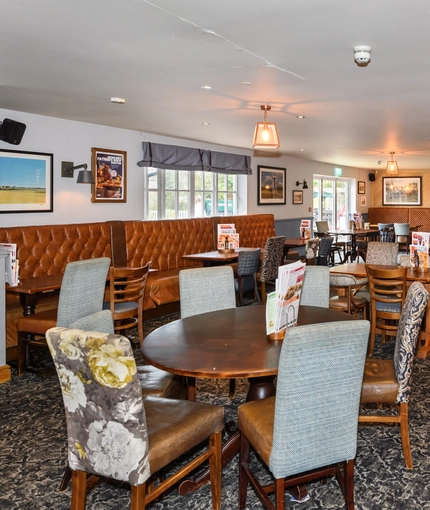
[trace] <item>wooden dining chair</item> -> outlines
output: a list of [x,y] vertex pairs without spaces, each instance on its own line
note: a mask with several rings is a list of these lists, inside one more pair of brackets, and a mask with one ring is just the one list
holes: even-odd
[[17,319],[16,323],[18,332],[17,375],[21,376],[25,367],[29,365],[29,349],[34,348],[46,347],[45,334],[47,330],[55,326],[68,327],[72,323],[80,318],[102,310],[103,306],[103,299],[108,271],[110,264],[110,259],[106,257],[70,262],[65,269],[59,296],[58,309],[40,312]]
[[[414,355],[421,327],[422,320],[425,312],[429,297],[428,293],[420,282],[414,282],[409,288],[404,305],[402,309],[396,339],[394,359],[378,359],[368,358],[365,365],[361,397],[362,410],[359,416],[359,423],[370,423],[399,424],[403,451],[406,467],[411,470],[413,467],[409,435],[408,414],[411,389],[411,381],[413,369]],[[370,411],[367,404],[378,405],[376,410]],[[395,406],[395,412],[393,415],[393,406]]]
[[[72,473],[71,510],[85,510],[88,474],[124,482],[131,485],[131,510],[145,509],[147,505],[204,462],[209,461],[212,508],[217,510],[221,509],[221,438],[224,425],[224,412],[223,407],[186,401],[151,397],[143,398],[132,348],[129,340],[122,336],[64,328],[53,328],[48,331],[46,337],[63,393],[67,427],[68,460]],[[209,444],[202,452],[182,460],[180,467],[172,464],[179,456],[183,456],[204,441]],[[168,465],[174,468],[174,472],[155,485],[151,478]]]
[[384,344],[387,336],[396,336],[401,312],[404,304],[406,293],[406,281],[407,267],[384,268],[380,266],[366,265],[370,296],[370,313],[371,327],[368,356],[372,356],[374,348],[376,333],[380,331],[382,338]]
[[359,311],[363,311],[363,317],[365,320],[368,316],[369,301],[364,296],[360,296],[359,293],[360,288],[367,283],[367,279],[363,278],[357,278],[352,275],[330,273],[330,287],[336,290],[336,294],[329,298],[329,308],[340,310],[352,315],[356,316]]
[[[345,509],[350,510],[354,508],[354,461],[357,449],[357,433],[360,396],[369,330],[368,321],[352,320],[348,321],[305,326],[287,329],[279,360],[276,396],[244,403],[239,407],[238,418],[241,435],[239,470],[239,509],[246,509],[248,483],[253,488],[264,507],[269,510],[284,509],[284,491],[291,487],[336,475],[345,500]],[[256,474],[262,470],[252,469],[261,460],[268,467],[274,481],[264,486]],[[259,454],[254,457],[250,457],[251,447]],[[275,502],[268,496],[275,492]]]
[[144,266],[139,268],[123,267],[117,267],[111,266],[110,270],[109,287],[109,301],[104,304],[105,309],[110,309],[114,320],[115,332],[118,333],[137,327],[140,344],[142,344],[144,338],[143,327],[143,304],[145,287],[149,271],[152,263],[150,262]]

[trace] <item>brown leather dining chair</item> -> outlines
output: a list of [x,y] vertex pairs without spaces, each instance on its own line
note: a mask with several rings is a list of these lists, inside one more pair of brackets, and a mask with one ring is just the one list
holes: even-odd
[[138,268],[110,266],[109,293],[109,302],[104,304],[104,308],[111,310],[114,322],[116,333],[120,333],[131,328],[137,327],[140,344],[142,344],[144,338],[143,327],[143,304],[145,287],[149,271],[152,263],[150,262],[144,266]]
[[[399,424],[403,451],[406,467],[411,470],[413,467],[409,435],[408,417],[414,356],[423,318],[429,297],[428,293],[420,282],[414,282],[409,288],[404,305],[401,312],[397,334],[394,355],[394,359],[379,359],[367,358],[365,365],[361,396],[361,403],[362,409],[359,416],[359,423],[392,423]],[[369,410],[368,404],[374,405],[378,404],[377,410]],[[393,415],[393,405],[395,409]]]
[[372,356],[373,352],[377,330],[381,333],[383,343],[385,343],[387,336],[395,336],[398,328],[398,323],[405,299],[406,293],[406,280],[407,268],[398,266],[394,268],[379,266],[370,265],[366,265],[370,296],[370,313],[371,327],[368,356]]

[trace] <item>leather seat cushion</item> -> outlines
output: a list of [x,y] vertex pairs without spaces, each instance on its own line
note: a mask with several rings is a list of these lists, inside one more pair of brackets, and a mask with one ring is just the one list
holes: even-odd
[[27,332],[40,335],[45,335],[46,331],[51,328],[56,326],[57,318],[57,308],[52,310],[47,310],[30,315],[21,317],[16,320],[16,326],[18,332]]
[[224,427],[224,411],[222,407],[182,400],[166,399],[147,396],[144,400],[148,432],[150,473],[154,473],[162,468],[178,457],[203,441],[215,432],[221,432]]
[[396,402],[398,391],[398,384],[393,360],[367,359],[365,365],[361,396],[361,402],[366,403],[381,403],[386,402],[391,403]]
[[143,396],[153,396],[167,398],[173,398],[180,399],[185,397],[186,390],[183,378],[174,374],[164,371],[150,365],[144,365],[142,366],[137,366],[137,370],[140,381]]
[[252,401],[241,405],[238,410],[238,422],[240,431],[246,436],[263,461],[268,466],[272,448],[274,421],[275,397],[270,397],[265,399]]

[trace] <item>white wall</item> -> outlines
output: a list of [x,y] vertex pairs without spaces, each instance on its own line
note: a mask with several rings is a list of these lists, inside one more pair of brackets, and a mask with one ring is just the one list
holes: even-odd
[[[292,205],[292,190],[299,189],[295,185],[296,180],[303,181],[304,177],[311,187],[313,173],[333,176],[333,165],[284,156],[265,157],[263,151],[259,151],[258,156],[254,156],[253,151],[200,143],[186,140],[91,124],[0,109],[0,121],[7,118],[26,123],[27,127],[21,144],[16,146],[0,141],[0,149],[54,153],[54,209],[52,213],[0,213],[0,226],[40,225],[47,224],[78,223],[116,219],[143,219],[143,169],[137,166],[137,162],[142,159],[141,141],[149,141],[203,148],[252,156],[253,175],[239,178],[240,202],[239,200],[239,214],[273,213],[277,219],[310,217],[309,209],[312,205],[312,189],[304,190],[304,205]],[[84,163],[91,165],[91,147],[127,151],[127,203],[91,203],[91,185],[76,184],[77,171],[73,179],[61,177],[61,161],[72,161],[76,165]],[[258,165],[287,168],[286,206],[257,206],[257,169]],[[369,206],[371,184],[368,180],[368,171],[345,167],[342,175],[366,182],[367,204]],[[366,212],[366,208],[360,212]]]

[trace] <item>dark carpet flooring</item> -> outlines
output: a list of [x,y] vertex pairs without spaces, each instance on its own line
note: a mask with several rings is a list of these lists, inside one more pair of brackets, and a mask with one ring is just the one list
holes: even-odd
[[[28,372],[19,379],[12,369],[12,382],[0,385],[0,510],[13,509],[46,509],[61,510],[70,508],[70,488],[61,494],[58,490],[66,462],[66,430],[63,404],[56,374],[45,379]],[[430,359],[415,361],[410,414],[410,433],[414,468],[411,472],[405,468],[398,426],[367,425],[359,427],[358,446],[355,474],[355,506],[357,510],[430,509]],[[237,381],[237,391],[233,401],[228,399],[228,381],[218,380],[214,381],[200,380],[198,384],[198,400],[224,405],[227,421],[235,418],[238,406],[244,401],[247,389],[247,381]],[[102,482],[89,491],[86,508],[97,510],[129,508],[129,487]],[[309,485],[310,500],[303,504],[287,502],[286,508],[315,509],[343,509],[343,499],[337,484],[334,480],[324,485],[318,483]],[[211,508],[209,487],[207,485],[192,494],[180,497],[174,488],[159,501],[149,505],[150,510],[173,509],[205,510]],[[223,471],[222,509],[237,509],[238,475],[238,462],[236,457]],[[382,345],[378,341],[374,357],[392,357],[393,343]],[[174,320],[178,316],[170,316],[162,320],[146,321],[146,334],[168,320]],[[253,493],[249,491],[247,509],[263,508]]]

